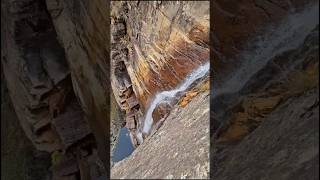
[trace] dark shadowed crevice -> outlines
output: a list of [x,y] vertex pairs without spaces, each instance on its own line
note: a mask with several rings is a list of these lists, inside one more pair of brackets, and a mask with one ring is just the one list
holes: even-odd
[[[69,68],[64,49],[58,41],[56,32],[51,18],[47,10],[46,4],[46,0],[24,0],[20,1],[9,1],[3,2],[7,8],[5,12],[6,17],[3,22],[6,22],[6,28],[1,30],[6,33],[7,43],[14,43],[15,46],[6,45],[4,51],[6,52],[14,50],[20,53],[16,55],[10,54],[5,54],[3,59],[8,59],[8,61],[2,61],[6,69],[5,76],[10,79],[8,88],[11,93],[15,107],[25,106],[26,110],[23,112],[18,111],[20,122],[27,136],[38,150],[50,152],[51,156],[51,166],[52,176],[58,179],[66,177],[76,178],[84,172],[92,170],[96,171],[95,177],[99,177],[103,172],[97,152],[96,142],[83,110],[74,92]],[[15,91],[15,87],[23,87],[25,91]],[[22,71],[16,74],[9,70]],[[19,97],[27,97],[27,100],[20,99]]]

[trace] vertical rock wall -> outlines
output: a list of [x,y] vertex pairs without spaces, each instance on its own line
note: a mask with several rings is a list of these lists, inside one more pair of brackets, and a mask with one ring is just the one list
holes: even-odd
[[161,91],[173,89],[179,85],[186,77],[190,72],[203,63],[209,61],[209,2],[180,2],[176,1],[166,2],[142,2],[112,2],[111,21],[111,65],[112,88],[116,99],[121,108],[127,112],[126,123],[134,138],[133,141],[135,145],[139,144],[139,138],[135,137],[137,129],[141,131],[144,121],[144,115],[155,95]]
[[[145,110],[148,104],[157,92],[174,88],[198,65],[209,60],[209,2],[204,1],[200,2],[112,2],[112,22],[114,42],[121,42],[123,46],[122,52],[116,49],[112,53],[112,57],[125,54],[124,63],[133,86],[133,90],[142,107],[141,108]],[[113,78],[114,80],[112,84],[114,91],[117,91],[121,85],[117,78]],[[116,32],[119,34],[123,33],[122,36],[118,36]]]
[[320,176],[318,170],[319,158],[318,141],[319,131],[318,127],[319,121],[319,94],[319,6],[318,1],[273,1],[215,1],[213,10],[217,25],[214,32],[214,53],[216,58],[214,59],[215,83],[212,88],[211,121],[211,174],[213,179],[307,179],[316,179]]
[[109,113],[109,92],[108,80],[110,76],[109,70],[108,53],[109,32],[108,25],[108,5],[107,1],[97,0],[81,0],[77,1],[59,0],[47,0],[46,3],[58,36],[65,51],[67,60],[70,67],[72,82],[76,96],[78,97],[90,125],[91,130],[95,136],[100,156],[106,164],[108,155],[107,150],[110,146],[106,142],[110,130]]
[[[1,18],[2,54],[2,64],[10,96],[21,125],[27,136],[38,150],[50,152],[52,156],[52,164],[53,179],[75,178],[80,172],[84,173],[86,168],[91,167],[90,172],[97,171],[92,177],[97,177],[101,176],[101,160],[97,157],[96,148],[100,153],[101,158],[107,165],[107,147],[106,138],[109,131],[108,114],[108,106],[104,103],[103,107],[96,105],[93,97],[88,94],[83,97],[84,92],[79,92],[76,82],[78,82],[74,72],[80,72],[79,69],[74,69],[72,61],[68,55],[70,53],[62,40],[71,40],[66,37],[60,35],[60,28],[55,27],[54,20],[57,15],[61,13],[59,8],[53,10],[50,15],[48,11],[49,7],[56,5],[42,0],[7,0],[1,2],[2,14]],[[106,101],[109,96],[104,94],[99,96],[99,90],[94,89],[94,95],[98,95],[102,102]],[[101,72],[96,66],[95,77],[99,75],[101,80]],[[82,90],[88,90],[91,84],[86,84],[87,89]],[[81,54],[84,50],[76,52]],[[72,33],[79,31],[72,30]],[[102,81],[107,84],[104,78]],[[103,53],[98,53],[99,57]],[[85,102],[82,98],[87,98]],[[95,138],[91,135],[95,134]],[[83,57],[87,60],[86,56]]]
[[[4,71],[17,114],[27,135],[39,149],[51,152],[71,147],[77,141],[93,133],[95,137],[100,155],[106,163],[108,146],[106,139],[110,129],[109,102],[111,92],[108,80],[111,76],[112,91],[118,104],[127,114],[127,127],[135,129],[142,124],[143,114],[150,102],[157,92],[174,88],[196,67],[209,60],[209,2],[114,2],[111,14],[111,37],[108,26],[110,24],[108,11],[109,5],[107,1],[93,0],[66,1],[62,0],[26,0],[20,1],[8,0],[3,2],[2,34],[3,39],[2,44]],[[68,123],[77,124],[82,131],[73,135],[75,139],[70,138],[65,127],[69,127]],[[110,37],[112,45],[111,62],[107,61],[109,55],[108,48]]]
[[58,42],[56,34],[50,17],[46,10],[46,4],[42,1],[37,1],[26,0],[22,1],[6,1],[2,2],[2,57],[2,63],[5,76],[12,101],[22,126],[28,137],[39,150],[43,150],[51,152],[58,149],[62,149],[63,145],[55,129],[51,124],[52,120],[59,115],[59,112],[64,110],[68,101],[67,99],[72,95],[72,87],[70,81],[68,64],[64,55],[64,50]]

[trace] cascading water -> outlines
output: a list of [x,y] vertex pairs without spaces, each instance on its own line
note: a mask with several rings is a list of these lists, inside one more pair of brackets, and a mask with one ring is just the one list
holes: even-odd
[[254,74],[264,67],[273,56],[294,48],[298,47],[303,42],[305,38],[311,30],[315,28],[319,21],[318,10],[319,12],[319,7],[318,2],[312,5],[301,12],[294,14],[289,15],[277,28],[271,27],[271,31],[268,32],[262,36],[260,36],[258,40],[254,42],[248,44],[254,44],[255,48],[250,48],[249,50],[242,52],[240,57],[238,57],[242,63],[238,69],[227,78],[224,81],[223,85],[220,87],[214,87],[211,91],[211,98],[212,98],[221,94],[237,92],[243,87]]
[[[206,62],[205,64],[201,65],[194,71],[190,74],[187,77],[181,85],[180,85],[175,89],[168,91],[164,91],[160,93],[157,94],[151,103],[149,107],[145,116],[145,119],[143,128],[143,132],[145,133],[149,133],[153,123],[153,119],[152,114],[153,112],[159,103],[164,102],[169,102],[174,98],[175,98],[178,93],[187,90],[187,89],[192,83],[206,75],[209,71],[210,67],[210,63]],[[138,139],[141,143],[143,140],[141,132],[137,132]]]

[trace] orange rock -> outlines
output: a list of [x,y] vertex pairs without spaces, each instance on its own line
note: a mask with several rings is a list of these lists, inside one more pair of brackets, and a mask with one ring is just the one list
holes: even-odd
[[182,99],[179,104],[181,106],[179,107],[184,107],[190,102],[192,98],[196,96],[198,93],[199,92],[194,91],[190,91],[186,93],[186,94]]
[[192,98],[196,96],[198,93],[199,92],[195,92],[191,91],[192,92],[187,92],[186,97]]
[[188,100],[184,99],[180,102],[180,107],[184,107],[190,102]]

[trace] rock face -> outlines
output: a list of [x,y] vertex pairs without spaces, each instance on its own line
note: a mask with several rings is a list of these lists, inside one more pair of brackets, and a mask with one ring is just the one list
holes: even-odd
[[[137,2],[112,2],[112,42],[121,44],[112,46],[112,57],[120,62],[115,62],[115,67],[118,63],[125,67],[128,75],[113,74],[117,78],[112,78],[114,92],[120,89],[127,83],[117,80],[130,81],[133,85],[133,89],[143,109],[144,110],[154,95],[160,91],[174,88],[178,83],[198,65],[202,62],[208,61],[209,55],[209,2]],[[120,50],[128,53],[126,58],[120,58]],[[121,45],[126,45],[121,49],[117,49]]]
[[98,0],[90,1],[85,0],[71,1],[65,0],[59,1],[51,0],[47,0],[46,3],[48,11],[50,14],[58,37],[64,49],[71,73],[72,83],[75,93],[88,120],[91,129],[96,141],[100,157],[107,167],[108,152],[109,146],[106,142],[110,130],[109,117],[109,108],[110,92],[108,78],[104,78],[110,76],[109,71],[109,63],[107,60],[108,55],[109,29],[109,24],[107,12],[109,7],[107,1]]
[[[209,2],[129,2],[118,2],[114,1],[111,5],[111,52],[112,63],[111,70],[112,88],[116,99],[121,108],[126,111],[127,116],[126,121],[132,135],[133,141],[136,146],[141,143],[137,134],[142,128],[144,121],[144,115],[150,105],[156,94],[162,91],[173,89],[182,82],[190,72],[201,64],[209,61]],[[158,115],[156,120],[162,119]]]
[[24,179],[27,177],[34,180],[41,180],[46,179],[49,172],[50,162],[50,154],[46,152],[41,152],[37,151],[25,134],[16,115],[10,99],[6,85],[5,80],[2,72],[1,77],[1,165],[1,179],[11,180]]
[[[79,0],[75,1],[63,0],[6,0],[1,2],[2,6],[2,63],[9,90],[17,115],[26,134],[38,150],[50,152],[53,160],[52,169],[54,179],[71,179],[80,176],[84,178],[90,174],[94,177],[100,177],[103,173],[101,162],[108,168],[108,153],[109,146],[106,142],[111,127],[112,142],[117,138],[118,130],[125,125],[135,134],[138,128],[142,128],[144,114],[153,98],[158,92],[175,88],[194,69],[209,60],[209,2],[112,2],[111,22],[109,18],[110,3],[103,0]],[[163,107],[155,117],[161,117],[168,112],[168,107]],[[138,137],[132,136],[138,146]],[[110,100],[114,111],[110,113]],[[109,93],[114,93],[114,99],[110,98]],[[117,102],[120,108],[115,108]],[[109,54],[112,55],[109,63]],[[112,119],[110,124],[110,114]],[[123,112],[126,116],[122,117]]]
[[169,178],[173,179],[188,178],[204,179],[209,177],[209,114],[209,91],[207,90],[192,99],[189,104],[181,108],[179,104],[175,105],[169,115],[158,130],[145,140],[146,141],[135,150],[131,156],[116,164],[114,166],[111,170],[111,178],[118,179],[128,179],[132,178],[136,179],[148,179],[153,178],[160,179]]
[[[228,79],[231,74],[230,72],[235,71],[240,65],[245,57],[243,57],[243,52],[246,51],[250,52],[255,51],[260,46],[266,49],[276,44],[278,40],[286,38],[286,34],[279,34],[265,38],[260,36],[270,33],[270,29],[275,29],[282,23],[289,23],[295,21],[287,19],[289,14],[300,12],[307,6],[310,6],[319,1],[315,0],[291,0],[287,1],[275,0],[265,1],[261,0],[249,1],[230,1],[218,0],[213,2],[212,16],[214,17],[214,33],[212,33],[212,43],[214,44],[212,48],[215,59],[213,62],[214,71],[216,71],[215,86],[219,86]],[[273,37],[273,41],[266,43],[263,42]],[[297,22],[294,24],[299,24],[304,22]],[[304,24],[308,21],[306,18]]]
[[[281,17],[282,21],[276,22],[277,27],[264,29],[265,33],[256,36],[258,40],[246,40],[245,36],[250,30],[250,26],[237,34],[240,39],[230,36],[224,39],[225,46],[231,46],[233,42],[243,42],[233,47],[237,46],[242,50],[229,53],[219,50],[225,57],[219,57],[215,63],[222,65],[216,65],[217,85],[212,89],[211,130],[212,134],[211,143],[211,178],[217,179],[318,179],[319,154],[318,143],[319,131],[318,127],[319,121],[319,98],[318,94],[319,88],[319,45],[318,2],[308,1],[291,1],[291,13],[287,12],[285,7],[277,13],[267,8],[271,2],[261,4],[263,10],[261,14],[266,13],[266,18]],[[265,25],[250,23],[253,27],[273,27],[274,24],[262,21]],[[240,8],[235,4],[229,5],[221,3],[220,12],[234,6]],[[246,5],[243,10],[244,16],[248,7],[255,10],[256,6]],[[242,21],[252,21],[251,16],[247,14]],[[224,30],[225,33],[237,31],[237,28]],[[232,64],[238,57],[242,62]],[[217,31],[217,36],[224,36],[222,32]],[[280,4],[276,1],[272,1],[273,5]],[[228,43],[227,38],[233,38]],[[259,17],[259,13],[254,16]],[[225,51],[230,50],[226,47]]]
[[[1,2],[2,6],[2,24],[1,28],[2,42],[2,63],[5,76],[10,94],[16,113],[27,136],[38,150],[45,151],[52,153],[53,159],[69,159],[78,160],[73,164],[79,168],[75,169],[56,168],[68,166],[68,161],[55,161],[52,165],[53,179],[72,179],[84,172],[81,164],[90,164],[90,167],[98,166],[97,164],[101,163],[96,152],[97,150],[102,154],[100,157],[106,164],[107,153],[101,153],[106,151],[108,146],[105,142],[106,133],[110,130],[107,121],[103,118],[96,118],[102,115],[94,112],[107,107],[106,105],[96,107],[90,94],[83,96],[84,93],[76,89],[78,88],[76,73],[70,72],[74,70],[78,73],[78,69],[74,68],[73,59],[69,56],[74,46],[64,43],[71,40],[67,33],[62,36],[58,25],[56,25],[55,18],[60,14],[62,18],[65,12],[67,14],[68,6],[61,7],[54,9],[52,13],[50,8],[56,4],[39,0],[23,0],[21,1],[9,0]],[[97,99],[105,101],[109,96],[100,94],[99,88],[92,93],[101,97]],[[90,169],[90,173],[97,171],[102,171],[100,167]],[[97,177],[101,176],[101,172],[97,172],[93,177]],[[81,55],[85,50],[77,51],[77,55]],[[80,62],[84,63],[89,60],[85,56],[81,56],[86,59]],[[86,87],[97,87],[94,85],[86,84]],[[71,23],[64,27],[68,28],[73,25]],[[90,102],[82,100],[89,97]],[[92,162],[89,161],[94,158],[99,159]],[[105,124],[103,125],[99,124],[102,120]],[[95,71],[95,75],[102,72]],[[73,29],[72,33],[79,32]],[[62,2],[54,1],[61,5]],[[64,9],[62,15],[60,9]],[[91,80],[91,84],[97,81]],[[47,13],[49,9],[52,14]],[[93,71],[90,67],[87,70]],[[86,108],[85,105],[93,109]],[[95,138],[91,135],[94,134]]]
[[51,153],[53,179],[71,179],[106,178],[106,168],[109,164],[107,138],[111,135],[111,151],[120,128],[125,126],[129,129],[136,149],[132,156],[112,167],[112,176],[118,178],[146,177],[167,178],[208,178],[209,118],[209,83],[202,80],[195,83],[199,89],[188,89],[188,93],[181,92],[172,104],[166,102],[158,104],[152,114],[153,121],[151,134],[142,134],[146,113],[158,93],[176,88],[193,70],[209,61],[209,19],[213,18],[213,32],[210,38],[212,44],[214,81],[211,85],[210,100],[212,104],[210,114],[212,153],[211,175],[215,179],[283,179],[320,178],[317,170],[319,153],[316,139],[320,136],[317,127],[319,120],[319,92],[318,0],[275,0],[233,1],[214,0],[211,9],[213,17],[209,17],[209,1],[153,1],[114,1],[110,4],[104,0],[2,0],[1,5],[1,45],[3,70],[12,102],[20,123],[26,135],[37,149]]
[[50,17],[45,10],[46,8],[44,3],[33,1],[6,1],[2,3],[3,7],[2,36],[2,52],[3,56],[2,60],[3,68],[9,91],[17,114],[21,122],[21,124],[28,137],[39,150],[52,151],[63,148],[55,131],[50,124],[51,120],[57,116],[67,104],[66,97],[71,95],[70,87],[72,89],[71,84],[66,81],[70,81],[68,66],[64,56],[64,50],[59,44]]
[[319,131],[319,101],[318,90],[311,90],[298,97],[290,99],[271,112],[263,121],[260,126],[245,138],[235,145],[225,144],[218,142],[213,145],[217,148],[214,161],[215,168],[212,169],[213,177],[217,179],[257,179],[263,177],[266,179],[319,179],[319,151],[318,147]]

